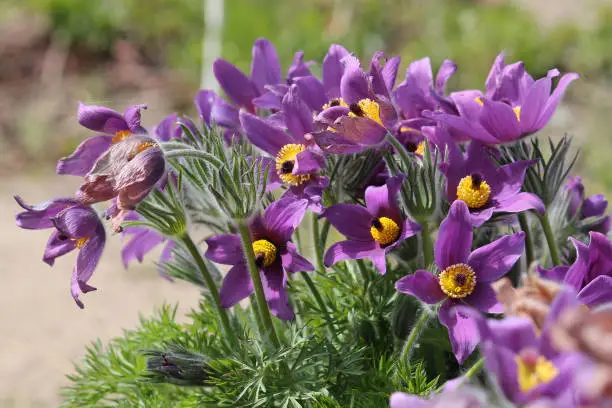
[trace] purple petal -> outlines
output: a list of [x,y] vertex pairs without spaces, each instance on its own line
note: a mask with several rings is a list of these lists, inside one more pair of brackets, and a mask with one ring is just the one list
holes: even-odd
[[500,191],[496,192],[496,197],[501,200],[505,199],[507,197],[515,196],[521,189],[523,185],[526,172],[528,168],[537,163],[537,160],[526,160],[524,161],[518,161],[507,165],[501,166],[498,168],[500,183],[501,181],[501,187]]
[[529,210],[536,210],[540,215],[544,215],[546,209],[544,204],[541,199],[532,193],[523,192],[517,194],[513,197],[509,197],[502,201],[498,201],[495,205],[494,210],[497,212],[517,213]]
[[230,308],[243,299],[245,299],[253,293],[253,284],[250,275],[246,266],[243,262],[234,265],[228,272],[223,281],[219,294],[221,307],[226,308]]
[[422,226],[416,222],[406,217],[402,226],[402,230],[399,239],[398,237],[398,242],[399,242],[415,235],[422,231]]
[[16,223],[20,228],[29,229],[45,229],[54,227],[52,220],[58,213],[67,208],[73,206],[78,205],[78,202],[72,198],[63,198],[50,200],[34,206],[27,205],[19,196],[15,196],[14,198],[19,205],[26,210],[16,215]]
[[369,87],[367,77],[364,71],[362,70],[358,59],[352,56],[347,56],[343,59],[344,71],[340,84],[341,95],[347,104],[356,103],[363,99],[370,98]]
[[445,90],[446,84],[450,78],[457,70],[457,64],[450,60],[444,60],[438,71],[435,81],[435,89],[438,94],[443,94]]
[[544,278],[560,283],[564,281],[565,276],[569,270],[569,266],[561,265],[549,270],[544,269],[539,266],[537,268],[538,273]]
[[368,258],[381,252],[384,254],[384,250],[380,248],[378,244],[373,239],[370,241],[361,241],[351,240],[341,241],[334,244],[328,249],[323,260],[325,264],[328,268],[338,262],[349,259],[359,259]]
[[497,207],[490,207],[479,210],[470,212],[470,217],[472,224],[472,226],[476,228],[479,227],[491,218]]
[[504,60],[504,56],[505,52],[503,51],[499,54],[498,54],[493,63],[485,83],[486,94],[488,98],[492,98],[499,85],[500,76],[505,65]]
[[327,100],[323,83],[317,78],[313,76],[308,76],[304,77],[296,78],[295,84],[298,95],[308,106],[312,112],[320,112],[324,104],[326,104]]
[[493,136],[502,141],[512,141],[520,138],[522,134],[519,122],[512,107],[505,103],[492,101],[483,98],[483,105],[480,118],[480,124]]
[[178,116],[176,113],[172,113],[164,118],[157,126],[153,128],[152,133],[158,140],[163,141],[168,141],[173,138],[179,138],[181,130],[177,122]]
[[112,135],[120,131],[130,130],[128,124],[123,116],[119,113],[111,109],[105,107],[90,105],[79,103],[78,114],[78,123],[89,129],[107,134]]
[[516,354],[506,347],[501,347],[491,342],[486,342],[481,348],[486,358],[486,366],[488,370],[494,377],[497,381],[508,399],[514,401],[521,395],[519,389],[517,378],[518,369],[516,361]]
[[612,277],[603,275],[597,277],[584,287],[578,294],[578,299],[589,308],[594,308],[603,305],[603,304],[612,302]]
[[205,254],[206,257],[216,263],[230,265],[235,265],[243,262],[244,257],[240,239],[236,234],[220,234],[206,239],[207,246],[207,250]]
[[511,235],[507,235],[472,252],[466,262],[475,270],[478,282],[491,282],[499,279],[505,275],[519,259],[524,250],[525,240],[525,232],[521,232]]
[[421,397],[416,396],[401,392],[394,392],[390,398],[390,408],[426,408],[431,405],[428,401]]
[[295,316],[293,311],[289,303],[288,296],[286,289],[286,284],[287,278],[279,263],[276,263],[271,266],[263,269],[262,277],[262,281],[265,297],[271,312],[273,314],[282,320],[293,320]]
[[603,194],[598,194],[586,198],[582,204],[581,214],[584,218],[595,216],[600,216],[604,215],[608,205],[608,202]]
[[49,265],[53,266],[55,259],[71,251],[76,248],[76,242],[68,238],[62,234],[58,231],[53,231],[49,239],[45,248],[45,252],[43,256],[43,261]]
[[129,106],[126,110],[124,116],[129,129],[133,133],[146,133],[145,129],[141,127],[141,110],[147,108],[147,105],[142,104],[138,105]]
[[216,97],[213,103],[211,110],[211,119],[216,124],[223,127],[234,128],[240,127],[239,110],[235,107],[227,102],[223,99],[219,97]]
[[581,289],[584,282],[587,278],[589,271],[589,264],[590,252],[589,247],[574,238],[570,238],[576,249],[577,256],[575,261],[569,268],[564,279],[564,283],[578,291]]
[[552,82],[550,78],[545,77],[540,79],[535,82],[528,92],[526,96],[520,112],[520,120],[522,128],[525,133],[533,133],[539,130],[536,126],[539,118],[549,98],[551,90]]
[[89,239],[79,251],[76,263],[71,280],[71,293],[75,301],[80,308],[83,308],[83,303],[79,299],[80,294],[95,290],[97,289],[87,284],[92,275],[101,257],[105,243],[105,236],[104,229],[101,225],[96,235]]
[[230,63],[222,59],[217,59],[213,64],[213,72],[221,87],[228,97],[235,105],[243,107],[252,112],[253,110],[252,100],[259,95],[257,89],[251,80]]
[[423,112],[423,116],[436,120],[456,130],[465,134],[474,140],[478,140],[485,143],[494,144],[499,144],[500,142],[496,137],[492,135],[479,123],[461,116],[458,116],[441,112]]
[[301,175],[314,173],[322,169],[325,165],[325,159],[322,154],[309,149],[307,149],[297,154],[296,157],[292,174],[297,175]]
[[390,247],[387,248],[372,252],[369,257],[375,267],[381,275],[386,275],[386,254]]
[[456,200],[452,205],[447,216],[440,225],[437,238],[435,245],[435,260],[438,267],[442,270],[452,265],[460,263],[465,263],[468,259],[472,247],[473,233],[469,211],[466,204],[462,201]]
[[288,272],[309,271],[314,271],[314,266],[306,259],[298,254],[297,250],[294,244],[290,242],[287,242],[287,252],[281,255],[282,263],[283,268]]
[[399,67],[401,61],[401,57],[396,56],[391,58],[387,60],[382,70],[382,77],[385,84],[388,90],[390,91],[394,88]]
[[70,156],[60,159],[57,164],[56,171],[57,174],[68,174],[78,176],[85,176],[92,168],[95,162],[100,156],[104,152],[112,145],[112,136],[99,135],[87,139],[80,144]]
[[62,233],[68,237],[73,238],[82,238],[92,236],[97,229],[101,226],[100,220],[95,212],[89,207],[71,207],[59,212],[57,216],[53,219],[54,226]]
[[290,136],[280,129],[269,124],[266,120],[242,111],[240,114],[240,121],[249,140],[255,145],[273,156],[276,156],[281,148],[285,145],[294,143]]
[[291,84],[299,77],[303,77],[312,75],[308,67],[314,62],[304,62],[303,60],[304,52],[299,51],[294,54],[293,60],[288,70],[287,75],[287,83]]
[[251,78],[260,94],[263,94],[265,90],[265,85],[272,84],[278,84],[282,82],[282,76],[281,67],[275,47],[266,39],[260,38],[255,41],[252,51]]
[[352,204],[335,204],[326,209],[322,214],[321,217],[327,218],[330,223],[342,234],[351,240],[360,241],[370,241],[373,239],[370,231],[372,217],[367,209],[363,206]]
[[267,207],[263,214],[263,225],[269,233],[273,234],[283,242],[289,241],[295,229],[301,222],[307,209],[308,201],[290,198],[282,198],[274,202]]
[[397,195],[401,187],[403,181],[405,177],[402,175],[393,177],[389,177],[386,181],[385,185],[381,186],[371,186],[366,189],[365,194],[365,200],[368,212],[374,217],[378,218],[384,216],[392,219],[397,223],[401,218],[400,211],[397,202]]
[[205,124],[209,125],[211,124],[212,112],[215,101],[218,98],[215,92],[211,90],[200,90],[196,95],[194,102],[197,110],[200,116]]
[[292,86],[289,91],[282,100],[282,106],[284,117],[284,121],[290,134],[292,135],[294,139],[301,142],[305,134],[312,132],[313,128],[313,122],[312,111],[306,104],[297,94],[297,86]]
[[154,230],[145,230],[145,231],[134,235],[127,244],[122,247],[121,251],[121,255],[124,266],[127,268],[130,261],[135,259],[142,263],[144,258],[144,255],[149,252],[164,241],[164,237]]
[[322,63],[322,74],[323,84],[326,91],[327,97],[329,99],[339,98],[341,96],[340,85],[344,70],[344,66],[342,60],[350,54],[345,48],[339,45],[332,44]]
[[455,308],[456,303],[448,300],[442,304],[439,313],[439,319],[441,324],[447,327],[452,348],[453,353],[460,364],[472,354],[479,341],[479,336],[476,323],[472,317]]
[[405,276],[396,282],[395,287],[397,291],[414,296],[425,303],[432,304],[438,303],[446,299],[446,295],[441,290],[438,278],[429,272],[424,270],[417,270],[414,274]]
[[488,319],[486,322],[489,330],[481,333],[482,341],[491,341],[501,347],[504,347],[518,354],[522,350],[536,347],[539,340],[533,322],[529,318],[511,316],[507,316],[502,320]]
[[281,109],[281,101],[282,97],[270,91],[266,91],[263,95],[253,99],[253,104],[257,107],[262,109],[279,110]]
[[465,298],[465,302],[483,312],[488,313],[500,314],[504,312],[502,304],[497,300],[495,292],[489,283],[483,283],[481,282],[476,285],[472,294]]
[[383,142],[387,132],[385,128],[375,121],[365,117],[359,117],[343,116],[338,119],[334,125],[334,126],[345,138],[354,143],[364,146],[373,146],[381,144]]
[[560,102],[564,94],[566,89],[572,81],[577,80],[580,76],[575,73],[568,73],[563,76],[560,80],[555,89],[552,93],[545,106],[535,126],[537,129],[541,128],[549,121]]
[[338,132],[325,131],[323,132],[319,132],[313,135],[318,146],[327,153],[336,154],[348,154],[361,152],[367,149],[369,147],[357,143],[348,139]]

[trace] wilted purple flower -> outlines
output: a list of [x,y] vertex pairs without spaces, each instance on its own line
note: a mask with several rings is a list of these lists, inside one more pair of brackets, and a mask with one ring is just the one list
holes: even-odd
[[515,404],[522,406],[544,397],[553,400],[558,407],[577,407],[575,391],[573,385],[573,373],[586,359],[578,354],[571,352],[561,353],[556,350],[551,342],[551,329],[563,310],[576,304],[574,291],[568,290],[561,292],[553,303],[550,313],[540,333],[530,319],[518,317],[507,317],[501,320],[486,319],[461,306],[459,313],[470,315],[476,321],[481,340],[481,349],[486,359],[486,367],[496,378],[506,397]]
[[378,187],[367,187],[365,194],[366,207],[353,204],[336,204],[326,209],[321,216],[325,218],[341,233],[349,239],[334,244],[327,250],[324,261],[328,267],[342,260],[369,258],[381,274],[386,274],[386,254],[404,240],[418,233],[421,229],[420,225],[408,218],[404,219],[397,204],[397,195],[401,187],[404,176],[395,176],[387,179],[385,185]]
[[451,94],[451,98],[457,108],[459,115],[439,111],[426,113],[425,116],[438,120],[476,140],[489,144],[499,144],[516,140],[534,133],[543,128],[553,115],[568,85],[580,75],[573,73],[565,74],[551,94],[552,78],[559,76],[559,71],[555,69],[549,71],[546,77],[535,80],[525,71],[523,61],[505,66],[503,53],[497,57],[486,82],[486,94],[473,90],[464,91]]
[[[287,276],[285,272],[310,271],[314,270],[313,265],[297,253],[296,247],[290,240],[296,227],[300,224],[307,207],[307,201],[284,198],[274,202],[260,215],[253,216],[249,221],[249,229],[256,262],[261,274],[266,299],[273,314],[283,320],[293,320],[294,312],[289,304],[286,289]],[[221,306],[225,308],[231,307],[241,300],[249,296],[253,291],[253,283],[250,276],[239,236],[235,234],[222,234],[206,239],[208,247],[205,256],[211,260],[218,263],[233,266],[224,278],[220,293]]]
[[584,304],[591,308],[612,302],[612,244],[605,235],[597,232],[590,232],[590,242],[588,246],[573,238],[571,239],[576,249],[577,256],[575,262],[570,266],[558,266],[550,270],[539,268],[540,274],[546,278],[563,283],[575,289],[578,293],[578,299]]
[[77,200],[86,205],[109,200],[117,196],[115,211],[109,215],[113,220],[114,231],[121,231],[120,224],[129,211],[133,210],[138,203],[147,196],[150,192],[165,175],[165,158],[157,142],[148,136],[135,135],[113,146],[98,159],[80,187],[76,194]]
[[457,200],[452,205],[446,219],[441,223],[435,245],[435,262],[441,273],[437,276],[425,270],[417,270],[414,274],[406,276],[397,281],[396,288],[399,292],[415,296],[425,303],[432,304],[443,302],[438,315],[440,321],[448,330],[453,352],[459,362],[463,362],[472,352],[478,343],[478,337],[473,319],[469,316],[454,309],[456,305],[467,304],[485,313],[503,313],[502,308],[490,283],[504,276],[520,257],[524,249],[525,234],[521,232],[503,237],[472,252],[473,233],[471,218],[467,206],[463,201]]
[[506,165],[499,166],[495,164],[485,147],[478,142],[471,142],[465,155],[460,150],[456,144],[452,142],[447,144],[448,148],[448,160],[439,166],[446,177],[446,196],[451,203],[457,200],[465,201],[469,209],[473,226],[480,226],[495,213],[516,213],[532,209],[544,215],[545,207],[542,201],[534,194],[520,191],[523,185],[525,174],[528,167],[535,163],[534,161],[519,161]]
[[[584,186],[581,177],[570,177],[565,187],[567,192],[569,201],[568,210],[568,216],[571,218],[576,218],[580,220],[591,217],[600,217],[604,216],[607,209],[608,203],[604,195],[600,194],[595,195],[585,198]],[[588,229],[605,234],[609,233],[611,223],[610,216],[606,216],[594,225],[589,225]]]
[[56,258],[65,254],[75,249],[79,249],[71,280],[71,293],[75,301],[80,308],[85,307],[79,299],[79,295],[97,289],[87,284],[95,269],[102,254],[105,242],[105,233],[104,228],[98,216],[91,207],[83,205],[71,198],[58,198],[33,206],[29,206],[20,198],[16,196],[15,200],[25,211],[16,215],[16,222],[19,227],[26,229],[53,229],[45,250],[43,261],[52,266]]
[[59,159],[56,170],[57,174],[69,174],[79,176],[83,176],[89,172],[98,158],[113,145],[125,139],[134,134],[144,134],[148,132],[140,125],[140,109],[146,109],[146,105],[135,105],[128,107],[123,115],[109,108],[79,103],[78,116],[78,123],[91,130],[102,133],[103,134],[91,137],[82,142],[70,156]]

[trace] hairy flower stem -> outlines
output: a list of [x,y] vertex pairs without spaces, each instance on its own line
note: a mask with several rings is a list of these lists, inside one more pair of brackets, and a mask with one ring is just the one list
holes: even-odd
[[422,241],[422,247],[424,259],[424,268],[427,268],[434,263],[433,256],[433,244],[429,227],[429,223],[426,220],[421,223],[422,227],[421,235]]
[[403,360],[409,359],[411,355],[415,345],[419,337],[426,326],[427,321],[430,319],[430,311],[426,309],[423,309],[419,318],[415,324],[412,328],[410,333],[401,351],[400,360],[405,361]]
[[280,346],[280,344],[265,297],[263,287],[259,270],[256,263],[249,232],[248,226],[244,220],[238,221],[238,227],[244,253],[246,257],[248,269],[250,273],[254,288],[256,303],[261,321],[260,333],[270,341],[277,350]]
[[552,229],[548,215],[547,211],[544,216],[538,215],[542,228],[544,232],[549,249],[551,258],[553,263],[553,266],[557,266],[561,264],[558,246],[554,233]]
[[319,228],[319,220],[317,214],[313,213],[312,216],[312,228],[313,242],[315,250],[316,267],[317,271],[322,273],[324,270],[324,266],[323,257],[325,243],[321,242],[322,238],[321,232]]
[[200,252],[188,233],[185,233],[181,238],[182,242],[184,243],[196,264],[203,279],[217,307],[221,323],[228,337],[233,344],[237,344],[235,336],[230,324],[226,310],[221,306],[218,288],[217,287],[207,267],[205,262],[200,253]]
[[518,213],[518,218],[520,226],[522,230],[525,234],[525,246],[526,262],[528,268],[534,260],[534,253],[533,242],[531,233],[526,212]]
[[482,357],[475,363],[470,368],[464,375],[465,378],[469,379],[473,377],[479,373],[483,368],[485,363],[485,359],[486,358]]

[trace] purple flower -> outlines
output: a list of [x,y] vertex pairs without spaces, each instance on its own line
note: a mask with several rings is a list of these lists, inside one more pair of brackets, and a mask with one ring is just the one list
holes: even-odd
[[[570,177],[565,187],[568,195],[569,204],[568,207],[568,217],[580,220],[591,217],[604,217],[608,203],[604,195],[600,194],[595,195],[585,198],[584,186],[581,177]],[[610,231],[610,216],[606,216],[594,225],[589,225],[587,229],[606,234]]]
[[481,341],[481,349],[485,357],[488,370],[495,376],[505,395],[510,401],[521,406],[537,400],[543,397],[553,400],[558,407],[574,407],[576,398],[573,383],[574,372],[586,359],[573,352],[559,353],[551,342],[551,329],[563,310],[576,304],[574,291],[564,290],[557,297],[540,333],[530,319],[519,317],[507,317],[502,320],[485,319],[463,306],[459,312],[469,315],[476,321]]
[[165,158],[156,141],[148,136],[135,135],[113,146],[100,157],[87,175],[76,194],[76,198],[83,204],[87,205],[108,200],[117,197],[115,211],[109,215],[113,220],[114,231],[121,231],[120,224],[125,216],[143,199],[144,199],[165,175]]
[[425,398],[401,392],[396,392],[391,395],[390,400],[390,408],[485,408],[490,406],[486,401],[486,396],[481,392],[475,389],[465,388],[454,391],[445,391],[430,398]]
[[474,319],[464,313],[453,309],[456,305],[467,304],[485,313],[503,313],[502,307],[496,297],[491,284],[505,275],[520,257],[524,249],[525,236],[523,232],[505,236],[471,252],[473,237],[471,217],[467,205],[462,201],[458,200],[453,203],[446,219],[441,223],[435,246],[435,263],[441,272],[436,276],[426,270],[417,270],[414,274],[406,276],[397,281],[396,288],[399,292],[415,296],[425,303],[432,304],[443,302],[438,315],[440,321],[448,330],[453,352],[459,362],[463,362],[473,351],[478,342]]
[[612,245],[606,235],[596,232],[590,232],[590,242],[588,246],[575,239],[571,238],[576,250],[577,256],[575,262],[570,266],[558,266],[550,270],[538,269],[541,275],[546,278],[563,283],[575,289],[578,293],[578,299],[588,307],[593,308],[612,301]]
[[365,194],[366,207],[353,204],[336,204],[326,209],[321,216],[325,218],[341,233],[349,239],[334,244],[330,247],[325,255],[324,263],[328,267],[342,260],[369,258],[381,274],[386,274],[386,254],[404,240],[418,233],[421,229],[420,225],[408,218],[404,219],[397,204],[397,196],[403,181],[403,176],[387,178],[385,185],[378,187],[367,187]]
[[523,185],[526,170],[535,161],[519,161],[506,165],[499,166],[495,164],[485,147],[478,142],[471,142],[465,155],[460,150],[456,144],[452,142],[447,144],[448,148],[447,161],[439,166],[446,177],[446,196],[451,203],[458,199],[465,202],[469,209],[473,226],[480,226],[495,213],[516,213],[532,209],[542,214],[546,211],[542,201],[534,194],[520,191]]
[[[293,320],[294,312],[289,304],[286,289],[287,276],[285,272],[310,271],[314,270],[313,265],[297,253],[296,247],[290,240],[295,228],[299,225],[306,211],[307,201],[284,198],[273,203],[264,211],[263,215],[256,215],[249,220],[249,228],[253,249],[262,279],[266,299],[273,314],[283,320]],[[220,299],[222,307],[227,308],[231,307],[241,300],[249,296],[253,291],[253,283],[250,276],[239,236],[235,234],[222,234],[206,239],[208,247],[205,256],[216,263],[233,266],[224,278],[220,293]]]
[[69,174],[79,176],[83,176],[89,172],[98,158],[113,145],[125,139],[134,134],[144,134],[148,132],[140,125],[140,109],[146,109],[146,105],[135,105],[128,107],[123,115],[109,108],[79,103],[78,116],[78,122],[84,127],[103,134],[91,137],[82,142],[70,156],[63,158],[58,161],[56,170],[57,174]]
[[524,64],[520,62],[505,66],[503,53],[497,57],[486,82],[486,94],[484,95],[479,91],[468,90],[451,94],[451,99],[455,104],[459,115],[445,112],[427,112],[425,116],[438,120],[476,140],[489,144],[498,144],[513,141],[532,134],[543,128],[551,118],[560,102],[568,85],[580,76],[572,72],[561,77],[552,94],[552,78],[559,76],[559,71],[555,69],[551,70],[546,77],[535,80],[524,70]]
[[87,284],[93,273],[102,254],[105,242],[105,233],[104,228],[98,216],[91,207],[83,205],[71,198],[58,198],[33,206],[28,205],[16,195],[15,200],[25,211],[16,215],[16,224],[20,227],[26,229],[53,229],[45,250],[43,261],[52,266],[56,258],[78,248],[78,255],[71,279],[71,293],[75,301],[80,308],[85,307],[79,299],[79,295],[97,289]]

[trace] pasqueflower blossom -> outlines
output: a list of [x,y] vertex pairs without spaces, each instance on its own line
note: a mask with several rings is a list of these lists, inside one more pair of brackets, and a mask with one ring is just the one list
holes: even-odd
[[401,392],[396,392],[391,395],[390,400],[390,408],[485,408],[491,406],[486,402],[486,397],[482,391],[470,388],[466,388],[454,391],[444,391],[438,395],[429,398],[425,398]]
[[532,134],[543,128],[551,118],[560,102],[567,87],[572,81],[578,78],[579,74],[571,73],[563,75],[552,93],[552,78],[559,76],[559,71],[555,69],[551,70],[546,77],[535,80],[525,71],[523,61],[505,66],[503,53],[496,58],[486,82],[486,94],[476,90],[461,91],[450,95],[460,115],[438,111],[425,113],[425,116],[438,120],[476,140],[489,144],[499,144],[513,141]]
[[141,117],[140,110],[146,109],[146,105],[137,105],[129,106],[123,115],[111,109],[99,106],[87,105],[80,102],[78,112],[78,123],[89,129],[103,134],[91,137],[82,142],[70,156],[63,158],[58,161],[56,170],[57,174],[69,174],[79,176],[85,176],[92,168],[96,160],[113,145],[135,134],[146,134],[147,132],[140,124]]
[[524,181],[526,171],[535,161],[519,161],[506,165],[496,165],[485,147],[478,142],[471,142],[465,155],[460,150],[456,143],[447,143],[448,149],[447,161],[439,165],[446,178],[446,196],[450,203],[460,200],[466,203],[474,226],[480,226],[495,213],[516,213],[532,209],[544,215],[545,207],[541,199],[532,193],[520,192]]
[[588,246],[573,238],[570,238],[575,246],[577,256],[575,262],[570,266],[558,266],[550,270],[539,269],[540,274],[545,277],[565,284],[578,291],[578,299],[584,304],[590,307],[596,307],[612,301],[612,244],[606,236],[597,232],[590,232],[590,242]]
[[[585,198],[585,192],[581,177],[570,177],[565,187],[567,192],[569,201],[568,208],[568,217],[580,220],[591,217],[603,217],[607,211],[608,202],[603,194],[593,195]],[[610,216],[606,216],[596,223],[588,226],[588,229],[605,234],[609,233],[611,220]]]
[[43,261],[52,266],[56,258],[76,249],[79,251],[71,279],[71,293],[76,303],[82,309],[84,306],[78,295],[97,289],[88,284],[102,254],[105,243],[105,230],[97,214],[91,207],[83,205],[71,198],[58,198],[33,206],[27,205],[20,197],[15,197],[18,204],[25,210],[16,216],[16,222],[19,227],[26,229],[53,229],[45,250]]
[[453,352],[459,362],[463,362],[472,352],[478,343],[478,337],[473,319],[469,316],[454,309],[457,305],[466,304],[486,313],[502,313],[503,310],[490,283],[505,275],[520,257],[524,249],[525,234],[521,232],[503,237],[472,252],[473,233],[471,219],[467,205],[462,201],[458,200],[453,203],[445,220],[441,223],[435,246],[435,263],[441,272],[437,276],[428,271],[420,270],[397,281],[396,288],[399,292],[415,296],[425,303],[432,304],[442,303],[438,316],[440,321],[448,330]]
[[165,175],[165,158],[157,142],[149,136],[135,135],[113,146],[98,159],[91,171],[87,174],[76,195],[77,200],[86,205],[109,200],[117,197],[112,214],[107,214],[112,218],[115,231],[121,231],[120,224],[125,216],[143,199],[144,199]]
[[518,317],[507,317],[501,320],[487,319],[462,306],[459,312],[469,315],[476,321],[481,340],[481,349],[486,359],[486,367],[496,378],[506,397],[512,402],[521,406],[545,397],[555,402],[556,407],[577,407],[575,390],[573,386],[573,372],[587,360],[577,353],[557,351],[551,341],[551,329],[563,311],[576,305],[575,294],[570,289],[560,293],[553,303],[550,313],[541,331],[537,330],[530,319]]
[[[297,200],[290,198],[283,198],[269,205],[262,215],[255,215],[249,221],[249,227],[251,242],[256,259],[256,263],[261,275],[266,299],[273,314],[283,320],[293,320],[294,312],[289,304],[286,290],[287,272],[308,271],[314,270],[313,265],[304,258],[298,254],[296,247],[290,240],[295,228],[299,225],[305,213],[307,206],[307,200]],[[231,265],[232,267],[224,278],[220,293],[221,306],[225,308],[231,307],[241,300],[249,296],[253,291],[253,283],[246,264],[246,260],[239,235],[234,234],[222,234],[206,239],[208,248],[205,254],[207,258],[220,264]]]
[[366,207],[354,204],[336,204],[326,209],[321,216],[327,219],[337,230],[349,239],[335,243],[330,247],[325,255],[324,262],[328,267],[342,260],[369,258],[381,274],[386,274],[386,254],[404,240],[416,234],[421,230],[421,226],[409,218],[403,218],[397,203],[397,196],[404,178],[403,176],[387,178],[385,185],[379,187],[371,186],[366,189],[365,196]]

